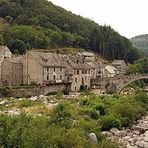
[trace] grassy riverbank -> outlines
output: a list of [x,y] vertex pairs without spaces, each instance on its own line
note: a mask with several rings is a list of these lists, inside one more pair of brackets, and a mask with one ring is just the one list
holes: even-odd
[[[101,133],[102,130],[108,130],[113,127],[121,128],[124,127],[130,127],[136,120],[145,115],[148,109],[148,97],[145,93],[141,92],[137,93],[133,95],[125,96],[112,95],[102,96],[97,96],[89,92],[85,93],[87,94],[82,95],[75,99],[64,99],[64,97],[59,97],[59,96],[55,98],[56,104],[51,110],[48,103],[45,105],[42,101],[20,100],[13,100],[7,99],[7,104],[1,104],[0,106],[1,112],[6,110],[19,109],[22,111],[19,115],[11,115],[0,114],[0,147],[24,147],[28,148],[35,147],[39,148],[44,147],[57,148],[55,147],[63,148],[67,148],[71,147],[76,148],[90,147],[109,148],[114,148],[118,145],[107,140]],[[98,139],[98,145],[95,145],[90,142],[88,136],[92,132],[96,134]],[[50,97],[46,101],[51,102]]]

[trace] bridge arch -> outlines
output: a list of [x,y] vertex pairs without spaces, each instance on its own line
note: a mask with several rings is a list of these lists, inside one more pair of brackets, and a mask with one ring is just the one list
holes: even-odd
[[119,93],[120,94],[123,89],[128,85],[133,82],[138,81],[136,80],[148,79],[148,74],[143,74],[139,75],[134,76],[134,78],[132,79],[128,79],[129,81],[124,82],[126,83],[120,84],[122,85],[117,88],[117,93]]

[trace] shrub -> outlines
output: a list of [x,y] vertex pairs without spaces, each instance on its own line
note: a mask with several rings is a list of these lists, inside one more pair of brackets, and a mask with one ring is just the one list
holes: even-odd
[[56,125],[63,126],[67,128],[69,128],[71,126],[72,118],[71,120],[72,116],[72,113],[70,107],[70,105],[66,103],[60,103],[53,111],[51,115],[52,119],[51,118],[51,123]]
[[97,106],[96,104],[96,108],[95,106],[96,110],[98,110],[100,113],[100,115],[105,115],[106,113],[106,109],[105,104],[101,103],[100,102]]
[[144,92],[138,92],[138,93],[134,95],[135,100],[145,104],[148,104],[148,95]]
[[132,123],[143,115],[144,115],[146,111],[145,110],[144,108],[137,104],[135,103],[137,102],[132,101],[134,102],[128,102],[128,100],[124,100],[127,102],[119,101],[121,102],[118,102],[111,107],[110,112],[113,113],[117,114],[118,116],[119,118],[120,116],[121,121],[121,125],[126,127],[131,125]]
[[100,129],[104,130],[108,130],[114,127],[119,128],[121,127],[121,123],[120,118],[115,116],[116,115],[109,114],[111,115],[107,115],[103,117],[102,122],[102,128]]

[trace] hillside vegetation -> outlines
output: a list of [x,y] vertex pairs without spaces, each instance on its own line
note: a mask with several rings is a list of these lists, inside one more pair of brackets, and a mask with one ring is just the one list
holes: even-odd
[[134,37],[130,39],[133,45],[134,46],[140,49],[147,55],[148,55],[148,34],[144,34],[146,35],[141,35]]
[[[7,148],[17,147],[22,148],[30,148],[34,147],[39,148],[45,147],[56,148],[98,148],[117,148],[117,145],[107,140],[101,133],[102,131],[110,129],[114,127],[121,129],[123,127],[130,127],[133,123],[144,115],[145,115],[148,109],[148,98],[147,94],[140,92],[130,96],[107,95],[103,96],[97,96],[87,91],[86,94],[82,95],[78,98],[72,99],[66,99],[61,95],[55,96],[54,100],[49,97],[48,102],[55,101],[58,103],[53,109],[48,110],[47,106],[40,100],[32,101],[28,99],[5,99],[5,103],[0,105],[0,147]],[[90,141],[88,135],[93,132],[96,134],[98,140],[98,144],[93,145]],[[6,115],[6,112],[9,112],[15,109],[22,112],[18,115]],[[30,111],[34,109],[34,112]]]
[[[48,96],[46,102],[50,103],[47,105],[43,103],[43,100],[38,100],[34,101],[29,99],[8,99],[1,100],[0,104],[0,147],[7,148],[15,147],[24,148],[36,147],[37,148],[47,147],[58,148],[84,148],[82,147],[91,148],[117,148],[117,145],[106,139],[107,138],[100,133],[105,130],[109,130],[114,127],[121,129],[123,127],[129,127],[137,120],[147,113],[148,107],[148,96],[144,93],[140,92],[129,96],[108,95],[104,96],[97,96],[90,92],[86,92],[86,94],[82,95],[77,98],[73,99],[67,99],[61,94],[54,97],[55,98]],[[95,132],[98,139],[98,144],[94,145],[90,142],[88,134]],[[12,111],[18,111],[19,115],[6,114],[7,112],[12,113]],[[51,102],[57,105],[52,108],[53,109],[49,108],[49,104],[51,105]],[[5,103],[1,103],[5,101]]]
[[81,48],[88,49],[94,51],[98,53],[103,57],[109,60],[116,59],[116,58],[120,59],[124,59],[127,61],[132,62],[140,56],[140,53],[138,49],[132,47],[132,45],[128,39],[120,35],[113,29],[109,26],[100,26],[93,21],[74,14],[45,0],[0,0],[0,17],[2,18],[0,22],[0,45],[4,44],[8,46],[13,53],[25,53],[26,49],[37,48],[41,48],[45,49],[69,47]]

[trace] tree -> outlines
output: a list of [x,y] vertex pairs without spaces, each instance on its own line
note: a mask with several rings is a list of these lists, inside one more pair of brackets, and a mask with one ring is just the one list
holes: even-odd
[[22,54],[26,52],[27,48],[24,42],[18,39],[14,40],[14,42],[12,44],[12,48],[16,50],[13,50],[16,52],[14,53],[18,53]]
[[52,32],[50,36],[51,42],[51,47],[54,48],[59,47],[62,39],[61,34],[55,31],[53,32]]

